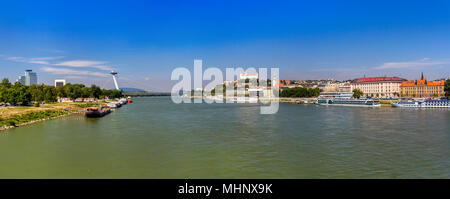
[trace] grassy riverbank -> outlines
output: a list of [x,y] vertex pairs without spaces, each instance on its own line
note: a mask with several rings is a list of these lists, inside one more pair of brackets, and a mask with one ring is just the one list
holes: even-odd
[[75,110],[81,110],[87,107],[97,106],[101,103],[53,103],[51,104],[44,104],[39,107],[25,106],[22,107],[18,106],[12,107],[4,107],[0,108],[0,130],[4,130],[37,122],[55,118],[73,113],[77,113],[77,111],[69,111],[66,109]]
[[280,97],[279,100],[279,102],[294,103],[314,103],[317,99],[316,97],[304,98],[292,98],[284,97]]
[[52,110],[34,111],[27,113],[23,114],[13,115],[7,118],[0,118],[0,126],[5,127],[3,126],[10,127],[16,127],[16,126],[31,122],[40,120],[49,119],[61,116],[69,113],[70,112],[60,109],[56,110]]

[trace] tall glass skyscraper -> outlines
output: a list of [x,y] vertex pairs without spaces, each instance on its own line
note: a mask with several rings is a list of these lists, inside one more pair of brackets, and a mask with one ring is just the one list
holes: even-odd
[[25,85],[33,85],[37,84],[37,74],[31,70],[26,70],[25,73]]
[[26,70],[25,73],[25,75],[21,76],[23,75],[19,76],[19,77],[17,81],[22,84],[25,85],[30,86],[28,85],[33,85],[37,84],[37,74],[31,70]]

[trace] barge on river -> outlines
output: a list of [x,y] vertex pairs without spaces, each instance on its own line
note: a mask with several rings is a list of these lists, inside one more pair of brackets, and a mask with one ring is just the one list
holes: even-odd
[[102,107],[93,107],[87,108],[85,112],[85,116],[91,118],[95,118],[102,117],[112,112],[110,108],[105,106],[100,106]]

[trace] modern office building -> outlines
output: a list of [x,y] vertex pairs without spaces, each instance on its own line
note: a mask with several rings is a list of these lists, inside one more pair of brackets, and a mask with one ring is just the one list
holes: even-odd
[[25,78],[26,80],[25,75],[20,75],[18,79],[16,81],[20,83],[21,84],[25,85]]
[[351,90],[358,89],[362,91],[364,96],[368,97],[391,98],[399,97],[400,93],[400,86],[405,79],[398,77],[367,77],[369,78],[363,77],[365,78],[360,78],[355,81],[351,83]]
[[425,77],[424,79],[423,72],[420,79],[421,80],[414,80],[402,82],[401,86],[400,87],[400,93],[401,97],[423,98],[430,97],[438,97],[445,96],[444,85],[445,87],[445,80],[437,81],[436,82],[428,81]]
[[37,74],[31,70],[26,70],[25,73],[25,85],[33,85],[37,84]]
[[31,70],[25,70],[25,75],[21,76],[23,75],[19,76],[19,77],[17,81],[22,84],[28,86],[37,84],[37,74]]
[[64,79],[56,79],[54,83],[55,87],[61,87],[65,85],[66,84],[66,80]]

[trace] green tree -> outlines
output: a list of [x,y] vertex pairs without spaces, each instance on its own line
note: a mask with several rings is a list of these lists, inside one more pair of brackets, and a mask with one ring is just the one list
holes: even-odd
[[11,93],[12,89],[8,88],[4,86],[0,86],[0,102],[8,103],[10,101]]
[[82,98],[86,98],[90,97],[91,93],[91,91],[89,87],[82,87],[81,90],[81,96]]
[[122,92],[117,90],[110,90],[102,89],[95,85],[91,85],[91,87],[86,87],[82,84],[67,84],[63,87],[56,87],[42,84],[40,85],[25,86],[17,82],[12,85],[6,77],[0,84],[0,102],[5,103],[26,105],[33,101],[37,103],[44,102],[49,103],[56,102],[58,97],[68,97],[72,99],[75,99],[83,97],[85,98],[89,97],[94,98],[102,98],[106,97],[111,98],[119,98],[123,96]]
[[102,95],[101,93],[100,98],[102,98],[106,97],[110,99],[118,98],[123,97],[123,95],[121,91],[119,90],[110,90],[102,89]]
[[364,93],[359,89],[354,89],[353,92],[353,97],[359,99]]
[[280,94],[280,97],[316,97],[320,95],[321,90],[318,88],[309,88],[299,87],[295,87],[293,88],[283,89]]
[[220,84],[222,85],[218,85],[213,89],[211,91],[211,95],[214,96],[217,94],[215,93],[219,94],[222,93],[222,95],[225,95],[226,89],[226,85],[224,84]]
[[4,78],[0,84],[0,102],[6,102],[8,98],[9,93],[7,92],[10,90],[8,90],[11,86],[11,84],[7,78]]
[[45,98],[44,96],[44,101],[47,103],[52,103],[57,101],[57,95],[55,87],[51,86],[45,86],[44,88]]
[[90,91],[91,91],[90,96],[92,98],[99,98],[102,93],[101,88],[93,84],[92,86],[91,84]]
[[8,78],[4,78],[0,84],[0,86],[7,87],[5,88],[10,88],[11,86],[11,84]]
[[21,84],[17,82],[10,88],[11,90],[11,94],[9,99],[9,103],[13,104],[17,104],[26,105],[30,102],[32,101],[32,97],[27,86]]
[[82,88],[85,87],[84,85],[80,84],[66,84],[64,87],[64,92],[66,93],[67,97],[73,100],[77,99],[82,97]]
[[28,87],[30,94],[31,92],[32,100],[36,102],[40,102],[44,101],[45,96],[44,89],[44,85],[33,85]]
[[450,79],[447,79],[444,86],[444,90],[446,94],[446,96],[450,96]]
[[57,87],[55,88],[57,97],[63,98],[68,96],[66,94],[64,91],[64,87]]

